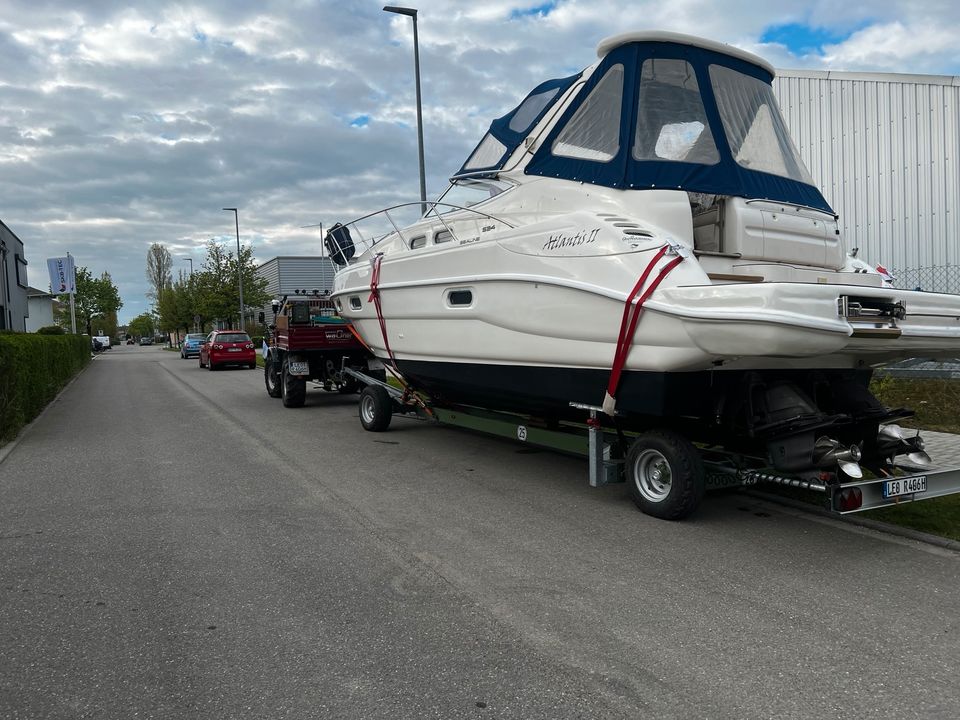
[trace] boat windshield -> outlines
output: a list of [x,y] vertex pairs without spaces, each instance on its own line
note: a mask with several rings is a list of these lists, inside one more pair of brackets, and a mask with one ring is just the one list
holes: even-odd
[[437,201],[442,204],[435,209],[441,214],[455,210],[445,205],[451,205],[459,207],[470,207],[489,199],[509,189],[513,185],[503,180],[489,178],[479,179],[466,178],[454,180]]

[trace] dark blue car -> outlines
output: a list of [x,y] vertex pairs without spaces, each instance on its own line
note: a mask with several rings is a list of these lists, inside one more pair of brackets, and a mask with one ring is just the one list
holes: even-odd
[[199,357],[200,353],[200,347],[206,338],[206,334],[202,333],[195,333],[186,335],[181,348],[180,355],[183,360],[191,357]]

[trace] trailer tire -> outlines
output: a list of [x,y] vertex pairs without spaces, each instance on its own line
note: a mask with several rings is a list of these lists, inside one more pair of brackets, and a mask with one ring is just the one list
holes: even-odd
[[280,375],[278,371],[277,364],[270,355],[265,362],[264,369],[264,378],[266,390],[269,397],[278,398],[282,396],[282,389],[280,383]]
[[303,378],[291,375],[288,370],[288,366],[285,360],[282,367],[281,376],[281,396],[284,407],[291,408],[301,407],[305,404],[306,394],[306,382]]
[[387,390],[377,385],[367,385],[360,394],[359,411],[361,423],[365,430],[373,432],[382,432],[388,429],[392,419],[393,407],[393,402]]
[[629,449],[626,462],[627,481],[634,501],[640,510],[646,514],[662,519],[679,520],[688,516],[696,510],[702,500],[705,490],[705,472],[702,460],[696,447],[688,440],[677,433],[667,430],[655,430],[639,435]]

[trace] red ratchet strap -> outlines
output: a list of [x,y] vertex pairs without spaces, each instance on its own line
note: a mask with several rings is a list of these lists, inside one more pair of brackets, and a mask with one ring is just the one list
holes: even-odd
[[619,333],[615,355],[607,390],[602,406],[605,413],[610,416],[615,416],[616,394],[624,365],[632,345],[634,335],[644,304],[662,281],[684,258],[679,255],[661,268],[657,276],[643,292],[637,297],[655,265],[667,252],[670,246],[664,246],[655,255],[646,267],[626,300]]
[[385,320],[382,313],[381,302],[379,287],[382,257],[382,253],[376,255],[374,259],[373,264],[368,302],[373,302],[386,350],[395,371],[397,367],[395,358],[389,344]]
[[[385,348],[389,356],[393,374],[404,388],[402,402],[410,400],[420,406],[426,413],[432,417],[433,413],[418,394],[406,383],[399,371],[396,360],[389,343],[385,319],[382,312],[379,287],[381,270],[382,252],[373,259],[373,264],[368,302],[373,301]],[[359,337],[354,330],[354,335]]]

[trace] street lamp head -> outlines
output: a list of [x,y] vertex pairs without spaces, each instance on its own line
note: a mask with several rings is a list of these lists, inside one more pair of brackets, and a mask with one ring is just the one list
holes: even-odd
[[237,212],[238,209],[234,207],[226,207],[224,208],[221,209],[225,211],[230,211]]
[[416,18],[417,14],[417,9],[413,8],[400,7],[396,6],[384,6],[382,11],[400,14]]

